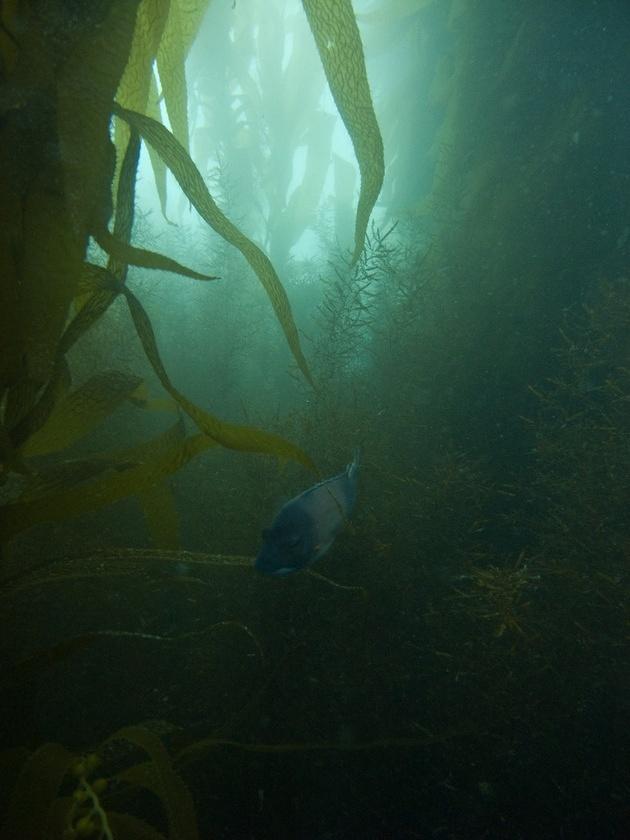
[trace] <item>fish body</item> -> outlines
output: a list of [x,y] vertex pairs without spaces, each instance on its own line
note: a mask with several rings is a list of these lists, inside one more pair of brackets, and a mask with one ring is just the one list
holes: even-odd
[[328,551],[345,522],[350,518],[356,502],[359,459],[358,452],[344,472],[313,486],[285,504],[276,516],[269,529],[263,530],[263,544],[255,562],[255,568],[263,573],[275,576],[285,576],[311,565]]

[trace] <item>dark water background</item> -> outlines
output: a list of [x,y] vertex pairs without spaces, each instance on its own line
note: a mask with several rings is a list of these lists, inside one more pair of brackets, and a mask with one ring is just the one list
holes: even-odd
[[[313,391],[295,375],[273,316],[241,261],[196,227],[166,228],[155,214],[137,213],[136,242],[183,259],[211,262],[230,285],[179,290],[169,277],[156,281],[133,269],[129,279],[152,319],[166,366],[180,390],[225,418],[270,429],[304,446],[326,476],[341,469],[358,443],[364,457],[356,517],[315,572],[277,580],[256,576],[247,563],[280,503],[315,481],[303,468],[218,448],[203,453],[167,478],[179,515],[179,547],[154,548],[137,498],[24,531],[8,547],[1,647],[8,674],[1,697],[0,730],[5,747],[60,742],[78,753],[94,750],[118,727],[143,723],[161,735],[193,796],[202,838],[622,838],[630,836],[630,144],[630,8],[623,2],[493,2],[431,5],[423,12],[362,29],[377,111],[389,156],[388,178],[364,257],[350,269],[335,236],[344,230],[343,207],[319,209],[320,255],[290,254],[278,233],[268,244],[280,262],[318,388]],[[72,359],[76,382],[105,367],[135,372],[160,391],[120,301],[91,332]],[[125,404],[69,454],[80,457],[158,436],[176,418]],[[234,215],[246,217],[249,187],[239,182],[242,150],[224,137],[223,187],[232,178]],[[103,803],[166,827],[158,800],[123,794],[113,785]],[[104,752],[103,774],[110,777],[139,756],[123,747]],[[78,647],[28,666],[29,655],[62,642],[100,632]],[[188,59],[191,79],[208,77],[201,40]],[[201,739],[217,739],[194,753],[180,752]]]

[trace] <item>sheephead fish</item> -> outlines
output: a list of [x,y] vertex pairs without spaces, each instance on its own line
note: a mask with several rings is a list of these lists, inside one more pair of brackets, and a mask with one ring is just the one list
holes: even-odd
[[329,550],[337,535],[351,515],[356,501],[359,464],[359,452],[342,473],[313,486],[285,504],[274,519],[270,527],[262,532],[263,544],[255,560],[255,568],[262,573],[275,576],[284,576],[300,570],[313,564]]

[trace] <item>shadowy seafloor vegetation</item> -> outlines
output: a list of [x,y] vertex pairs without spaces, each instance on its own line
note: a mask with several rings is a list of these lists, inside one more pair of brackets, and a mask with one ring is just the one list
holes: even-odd
[[[0,548],[0,839],[5,840],[260,838],[410,838],[622,838],[630,836],[630,10],[623,0],[528,2],[513,0],[269,0],[261,4],[229,0],[7,0],[0,5]],[[286,499],[342,469],[358,446],[362,453],[357,511],[327,556],[311,569],[281,579],[257,574],[251,565],[265,528]]]

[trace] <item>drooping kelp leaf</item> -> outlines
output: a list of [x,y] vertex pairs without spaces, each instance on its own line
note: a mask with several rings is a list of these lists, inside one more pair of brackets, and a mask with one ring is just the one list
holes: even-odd
[[146,268],[167,271],[182,275],[191,278],[204,281],[215,280],[216,276],[206,275],[189,268],[166,256],[155,252],[130,245],[112,235],[107,229],[102,228],[94,231],[94,237],[101,248],[119,263],[124,263]]
[[314,464],[308,455],[300,448],[281,437],[255,428],[226,423],[192,403],[173,386],[161,360],[151,323],[143,307],[130,290],[125,288],[123,292],[129,306],[130,312],[146,354],[163,386],[204,433],[226,448],[271,454],[279,457],[298,461],[310,469],[315,470]]
[[[137,132],[132,130],[129,134],[128,142],[123,159],[117,186],[113,234],[115,238],[129,247],[133,229],[135,210],[135,197],[137,174],[140,156],[140,138]],[[121,284],[125,282],[128,270],[127,260],[124,258],[118,259],[115,254],[109,253],[107,268]],[[101,224],[101,230],[109,232],[106,224]]]
[[[170,0],[142,0],[138,9],[130,54],[116,94],[116,100],[125,107],[145,114],[150,95],[154,63],[169,12]],[[115,127],[115,142],[118,162],[123,160],[129,137],[128,127],[123,121],[117,120]]]
[[299,368],[312,385],[312,380],[308,366],[301,349],[299,338],[286,292],[268,257],[231,222],[224,215],[213,200],[200,173],[186,151],[173,135],[161,124],[144,115],[132,112],[115,105],[114,113],[124,119],[137,130],[146,142],[153,145],[177,180],[183,191],[206,222],[227,241],[241,251],[256,274],[268,294]]
[[117,779],[145,788],[158,797],[164,806],[168,822],[170,840],[198,840],[198,835],[194,805],[190,792],[179,775],[174,770],[168,752],[157,736],[147,729],[136,726],[124,728],[116,732],[106,742],[123,739],[138,747],[148,754],[150,761],[128,768],[117,774]]
[[47,837],[48,816],[53,803],[57,796],[63,780],[78,758],[58,743],[46,743],[33,752],[25,761],[13,789],[0,833],[0,840],[11,840]]
[[161,482],[147,487],[138,494],[152,542],[157,547],[167,549],[177,549],[180,543],[179,534],[179,518],[172,491],[166,482]]
[[[4,404],[2,414],[5,428],[9,430],[14,429],[25,417],[36,401],[39,390],[32,381],[17,382],[13,387],[7,388],[3,399]],[[60,388],[69,387],[69,379],[60,384]]]
[[77,294],[74,299],[77,312],[66,328],[60,341],[59,354],[66,354],[79,338],[105,314],[119,293],[118,288],[94,288],[93,283],[90,289],[83,292],[80,289],[87,289],[88,275],[93,275],[100,267],[86,265],[77,289]]
[[[52,467],[49,474],[43,469],[17,500],[0,507],[0,541],[8,541],[20,532],[43,522],[68,519],[100,508],[137,493],[175,472],[199,453],[216,444],[212,439],[202,434],[186,437],[181,419],[166,432],[144,443],[90,459],[70,462],[62,467]],[[98,472],[99,462],[104,467]]]
[[58,356],[57,360],[46,386],[42,389],[35,403],[31,409],[15,427],[10,432],[12,442],[15,448],[19,449],[29,438],[43,426],[51,413],[70,376],[68,367],[64,356]]
[[366,71],[361,40],[350,0],[301,0],[311,27],[334,100],[354,146],[361,176],[361,186],[356,218],[353,262],[357,261],[363,248],[369,218],[381,190],[384,174],[384,157],[382,139],[374,111]]
[[66,448],[90,432],[136,391],[142,382],[141,378],[127,373],[111,370],[96,374],[78,388],[58,401],[44,425],[30,437],[22,448],[22,454],[28,457],[56,452]]
[[[167,179],[166,175],[167,171],[163,160],[153,147],[149,145],[148,151],[154,175],[155,182],[163,217],[168,224],[174,224],[167,218]],[[160,108],[158,98],[158,91],[155,73],[153,73],[151,79],[151,84],[148,101],[146,109],[146,114],[153,119],[159,122],[161,121]]]
[[157,53],[157,66],[167,113],[175,136],[187,151],[189,142],[187,107],[188,100],[185,71],[185,60],[193,40],[198,30],[210,0],[171,0],[167,22]]
[[197,272],[162,254],[132,246],[129,242],[132,233],[135,204],[135,188],[140,149],[140,139],[137,131],[132,129],[121,169],[118,185],[114,231],[112,235],[103,222],[95,224],[93,234],[100,247],[109,255],[108,270],[123,283],[126,278],[128,264],[147,268],[168,271],[199,280],[210,280],[218,278]]
[[229,424],[195,405],[176,389],[172,383],[161,360],[154,332],[149,318],[141,303],[127,287],[121,285],[107,270],[97,266],[92,266],[91,281],[97,289],[100,286],[123,294],[128,304],[133,321],[147,357],[165,389],[205,434],[224,447],[238,450],[272,454],[280,458],[295,460],[315,471],[314,463],[303,450],[280,436],[252,427]]

